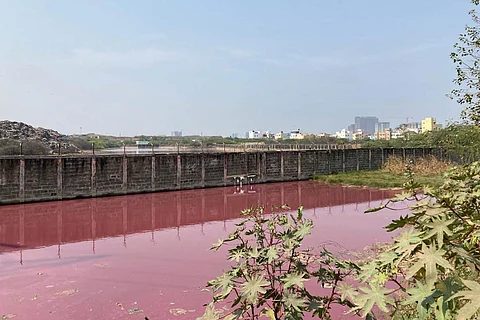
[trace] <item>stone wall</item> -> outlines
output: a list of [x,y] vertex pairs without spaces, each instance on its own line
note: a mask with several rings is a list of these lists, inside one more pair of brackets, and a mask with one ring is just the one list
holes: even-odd
[[139,193],[172,190],[213,187],[240,184],[299,180],[312,178],[316,174],[323,174],[380,169],[389,157],[396,156],[407,158],[423,157],[431,154],[443,158],[442,150],[418,149],[370,149],[280,151],[253,152],[243,153],[187,153],[177,154],[88,156],[40,157],[22,157],[0,158],[0,204],[17,203]]

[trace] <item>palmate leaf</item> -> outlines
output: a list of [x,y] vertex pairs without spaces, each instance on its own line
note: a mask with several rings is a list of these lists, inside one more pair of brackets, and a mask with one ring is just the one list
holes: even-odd
[[282,300],[285,304],[286,307],[295,309],[295,310],[299,311],[306,306],[305,299],[293,293],[288,293],[287,291],[282,299]]
[[242,297],[250,303],[257,303],[260,294],[264,294],[266,291],[265,287],[269,285],[269,282],[265,280],[262,275],[258,274],[251,277],[247,276],[245,282],[241,286],[241,291]]
[[470,290],[461,291],[454,295],[452,299],[456,298],[460,298],[462,300],[468,300],[470,301],[460,309],[458,313],[458,320],[464,320],[471,319],[474,315],[478,314],[480,307],[480,285],[477,281],[465,280],[462,279],[462,281]]
[[436,250],[435,245],[428,246],[423,243],[421,251],[416,254],[417,261],[414,265],[409,268],[407,275],[407,279],[409,279],[416,275],[422,268],[425,269],[427,285],[432,286],[436,281],[438,277],[438,273],[437,266],[438,265],[444,268],[453,270],[453,268],[447,260],[443,258],[445,251],[441,249]]
[[278,259],[279,258],[277,250],[277,248],[273,246],[271,246],[267,249],[266,253],[266,257],[268,261],[268,263],[270,263]]
[[232,277],[229,272],[225,272],[225,273],[218,277],[214,280],[210,281],[208,284],[213,287],[214,291],[219,290],[221,290],[221,296],[227,296],[231,291],[234,285],[233,280],[232,282]]
[[427,239],[435,235],[437,236],[438,244],[440,248],[444,245],[443,244],[444,234],[448,236],[450,236],[453,234],[449,227],[454,221],[455,220],[445,220],[441,219],[443,220],[437,220],[433,222],[426,224],[426,227],[433,229],[422,239]]
[[211,304],[208,304],[204,314],[200,317],[196,319],[198,320],[216,320],[220,319],[220,314],[215,308],[215,307],[213,303],[209,303]]
[[358,287],[365,294],[360,294],[354,298],[354,303],[358,306],[354,308],[353,307],[352,311],[360,310],[362,317],[366,317],[370,313],[372,309],[375,305],[381,310],[385,312],[389,312],[388,305],[394,305],[394,299],[388,295],[393,291],[380,286],[379,284],[370,284],[369,287]]
[[365,264],[360,267],[360,272],[357,277],[357,279],[363,282],[367,282],[372,278],[378,273],[378,265],[376,260],[374,260],[370,262]]
[[386,228],[388,232],[392,232],[393,231],[404,227],[408,224],[410,224],[414,222],[416,218],[417,217],[413,216],[406,215],[405,217],[401,216],[400,215],[399,219],[393,219],[391,223],[384,227]]
[[383,266],[392,265],[394,262],[398,257],[398,256],[395,252],[391,251],[385,251],[378,255],[377,259],[380,263],[381,268]]
[[426,319],[431,311],[430,305],[436,301],[432,297],[432,295],[435,291],[431,286],[425,285],[418,281],[416,281],[416,286],[406,289],[409,296],[406,300],[401,303],[403,305],[409,305],[417,302],[417,311],[419,319]]
[[281,280],[284,284],[285,288],[289,288],[295,286],[299,286],[297,287],[303,288],[304,286],[303,282],[309,280],[304,278],[305,274],[304,273],[298,274],[300,273],[289,273],[282,279]]
[[358,293],[354,287],[352,285],[345,282],[340,282],[337,286],[338,292],[341,293],[341,300],[342,302],[348,299],[350,301],[354,301],[355,297],[359,294]]
[[405,231],[395,238],[394,237],[395,242],[392,248],[393,248],[396,253],[401,254],[400,260],[409,255],[415,250],[422,241],[421,238],[424,232],[420,232],[411,227],[405,229]]

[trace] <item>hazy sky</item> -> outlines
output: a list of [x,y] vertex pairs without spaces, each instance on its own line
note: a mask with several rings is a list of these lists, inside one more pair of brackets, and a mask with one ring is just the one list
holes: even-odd
[[324,0],[202,1],[152,0],[126,1],[0,0],[0,119],[21,121],[37,126],[53,128],[63,133],[90,132],[113,134],[169,134],[176,129],[187,133],[220,134],[243,133],[251,129],[276,131],[300,128],[307,132],[333,132],[351,124],[355,115],[375,115],[397,124],[409,115],[417,120],[432,115],[440,121],[458,117],[461,108],[445,96],[453,87],[454,66],[448,57],[453,45],[469,20],[468,12],[472,7],[468,0]]

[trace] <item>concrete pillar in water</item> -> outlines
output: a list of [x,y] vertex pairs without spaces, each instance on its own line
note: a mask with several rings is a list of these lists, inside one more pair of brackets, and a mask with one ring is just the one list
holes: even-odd
[[20,201],[22,204],[25,200],[25,161],[24,159],[20,159],[19,178],[19,195]]
[[57,199],[62,199],[63,197],[63,163],[62,158],[58,158],[57,161]]

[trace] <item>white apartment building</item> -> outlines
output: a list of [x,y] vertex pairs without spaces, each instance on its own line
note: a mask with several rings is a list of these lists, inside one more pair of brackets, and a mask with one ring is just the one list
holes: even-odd
[[337,134],[333,135],[337,138],[342,139],[351,140],[353,139],[352,132],[347,130],[348,129],[343,129],[340,131],[335,133]]
[[251,130],[247,132],[246,137],[248,139],[258,139],[262,138],[262,133],[259,131],[253,130]]

